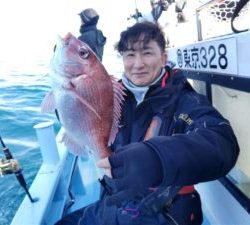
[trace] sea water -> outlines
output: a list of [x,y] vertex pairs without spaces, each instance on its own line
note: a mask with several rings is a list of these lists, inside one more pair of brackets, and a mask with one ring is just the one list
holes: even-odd
[[[33,127],[35,124],[46,121],[51,120],[55,121],[55,133],[57,132],[60,126],[54,114],[44,114],[40,112],[40,104],[46,93],[50,90],[48,74],[49,64],[47,60],[37,60],[32,63],[32,66],[17,65],[13,64],[10,66],[5,62],[1,62],[0,73],[0,134],[7,147],[9,148],[14,158],[18,160],[21,166],[23,174],[29,188],[41,165],[42,161],[41,155],[35,131]],[[13,174],[0,177],[0,225],[9,225],[17,209],[25,196],[25,191],[19,184],[14,174]],[[0,150],[0,158],[4,158],[1,145]]]

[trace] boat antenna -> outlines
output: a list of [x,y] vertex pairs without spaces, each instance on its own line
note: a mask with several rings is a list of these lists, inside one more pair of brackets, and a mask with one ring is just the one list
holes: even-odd
[[134,0],[135,4],[135,8],[137,9],[137,0]]
[[0,164],[0,171],[1,175],[13,174],[14,173],[19,183],[24,189],[29,198],[32,203],[36,202],[39,199],[33,199],[31,196],[27,187],[27,184],[24,177],[22,173],[22,169],[19,166],[19,165],[18,161],[14,159],[9,149],[5,144],[0,134],[0,141],[3,148],[3,152],[5,156],[5,159],[1,159]]

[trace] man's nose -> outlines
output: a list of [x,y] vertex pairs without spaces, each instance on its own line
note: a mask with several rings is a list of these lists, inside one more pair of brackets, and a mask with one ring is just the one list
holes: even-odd
[[134,63],[134,67],[139,68],[144,66],[144,61],[142,56],[140,55],[142,54],[136,54],[135,60]]

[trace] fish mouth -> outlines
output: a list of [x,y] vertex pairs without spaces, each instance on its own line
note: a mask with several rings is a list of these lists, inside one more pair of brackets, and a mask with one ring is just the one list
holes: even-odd
[[68,45],[70,41],[74,36],[69,32],[65,35],[64,36],[63,38],[61,35],[57,35],[57,44],[66,45]]
[[65,44],[63,45],[68,45],[71,39],[75,38],[74,37],[69,31],[63,38],[61,36],[61,41]]
[[69,33],[64,36],[66,37],[63,37],[59,35],[57,35],[57,37],[56,44],[54,48],[54,52],[58,52],[58,49],[61,49],[59,50],[60,52],[62,48],[63,49],[69,45],[72,38],[73,37],[71,33]]

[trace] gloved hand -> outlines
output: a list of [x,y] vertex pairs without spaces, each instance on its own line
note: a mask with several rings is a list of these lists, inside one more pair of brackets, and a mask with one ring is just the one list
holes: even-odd
[[106,176],[104,177],[106,184],[112,189],[112,193],[106,200],[107,205],[119,205],[123,202],[143,193],[149,189],[147,188],[159,186],[163,178],[163,174],[161,162],[156,152],[153,150],[146,144],[142,142],[138,142],[127,145],[121,148],[115,153],[109,157],[109,161],[111,166],[112,179]]

